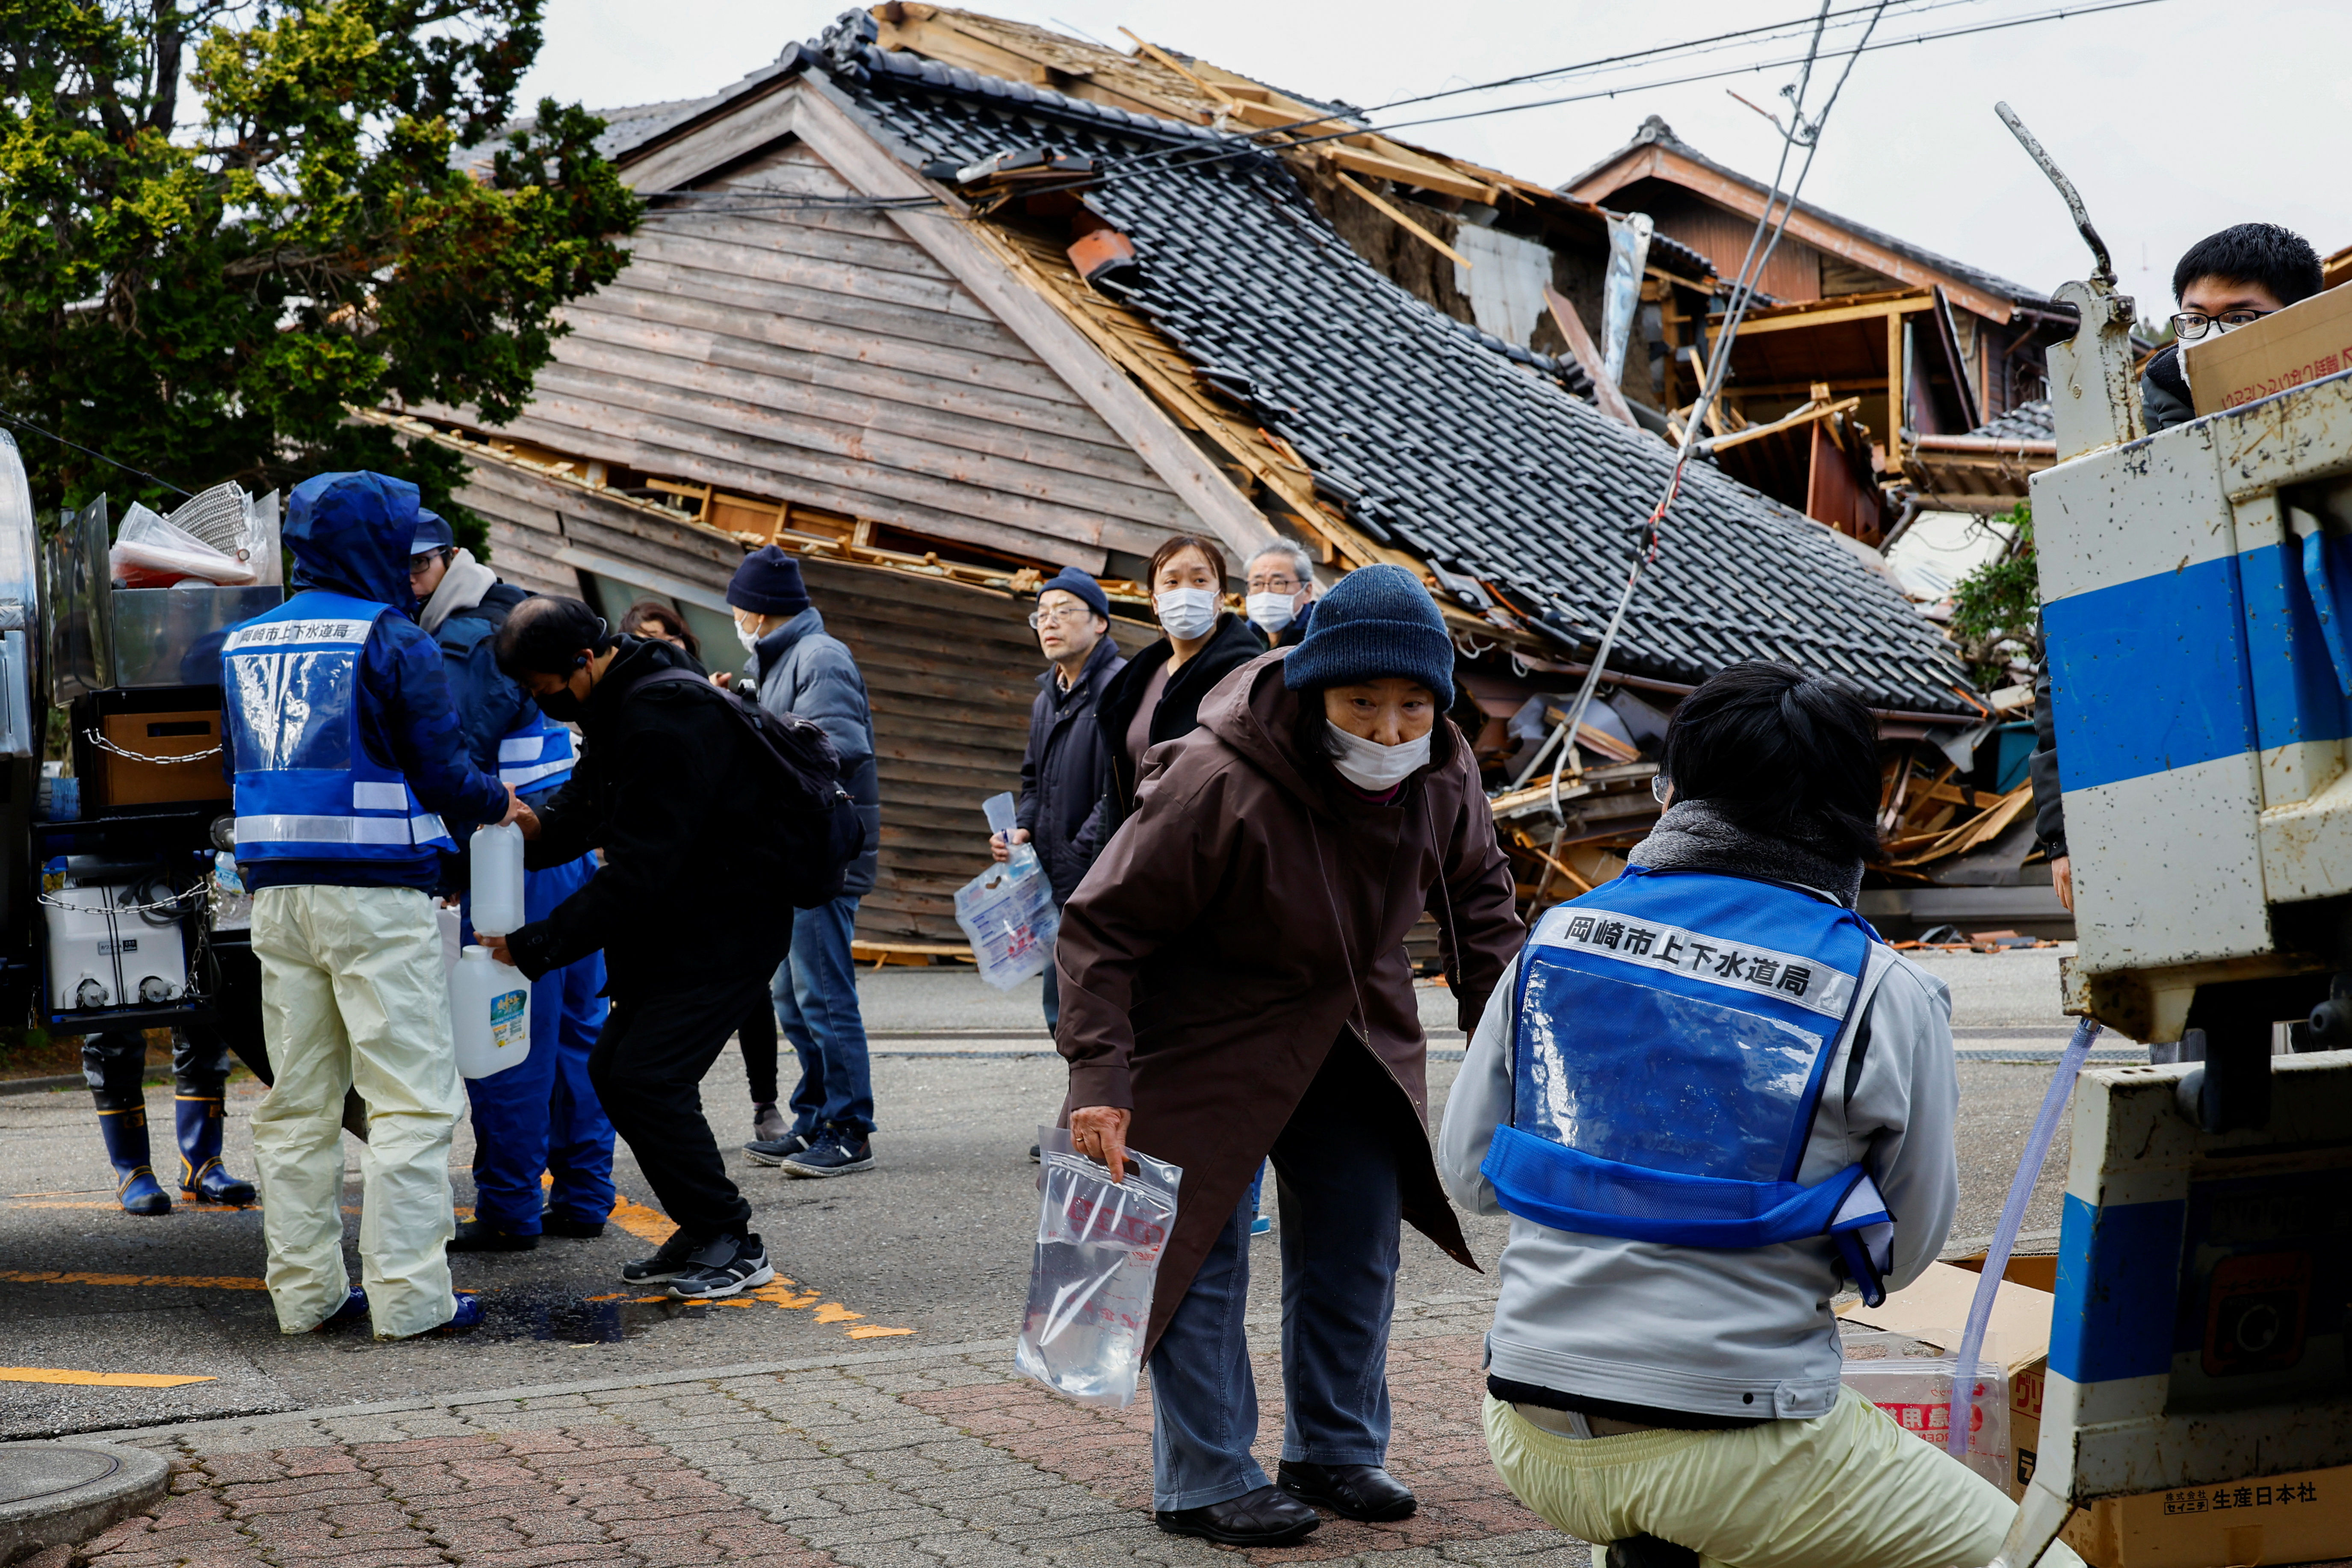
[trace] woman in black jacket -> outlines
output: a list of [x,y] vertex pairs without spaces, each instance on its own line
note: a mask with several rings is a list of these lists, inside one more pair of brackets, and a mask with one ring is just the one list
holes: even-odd
[[1223,677],[1265,651],[1264,644],[1244,619],[1221,607],[1226,581],[1224,559],[1213,542],[1193,535],[1175,535],[1164,542],[1151,558],[1150,578],[1155,614],[1166,636],[1133,656],[1108,688],[1098,704],[1099,723],[1110,752],[1110,782],[1100,808],[1089,824],[1088,863],[1132,811],[1144,752],[1153,746],[1197,729],[1199,704]]

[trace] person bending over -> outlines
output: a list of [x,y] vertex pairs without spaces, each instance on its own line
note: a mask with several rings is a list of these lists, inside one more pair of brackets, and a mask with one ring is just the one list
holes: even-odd
[[[1496,1468],[1518,1498],[1561,1531],[1611,1547],[1611,1563],[1708,1563],[1751,1568],[1942,1568],[1991,1561],[2015,1512],[2001,1490],[1842,1385],[1839,1330],[1829,1301],[1850,1279],[1871,1300],[1917,1278],[1943,1246],[1958,1197],[1953,1128],[1958,1093],[1947,988],[1882,943],[1853,910],[1874,831],[1879,771],[1873,718],[1846,689],[1779,664],[1745,663],[1717,675],[1682,702],[1664,741],[1670,805],[1619,879],[1545,913],[1478,1024],[1442,1123],[1438,1160],[1451,1195],[1472,1211],[1512,1216],[1488,1352],[1485,1431]],[[2045,1563],[2079,1562],[2061,1546]]]

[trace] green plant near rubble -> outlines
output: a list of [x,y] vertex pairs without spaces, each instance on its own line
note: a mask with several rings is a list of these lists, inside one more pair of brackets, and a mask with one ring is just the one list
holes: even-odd
[[2001,555],[1965,574],[1954,590],[1952,615],[1947,628],[1979,689],[2009,685],[2012,662],[2039,664],[2042,655],[2038,576],[2030,502],[2020,502],[2012,510],[1991,521],[2008,528],[2011,540]]
[[[524,129],[507,132],[518,84],[540,49],[542,0],[14,0],[0,7],[0,410],[192,489],[232,478],[260,490],[324,469],[371,467],[409,477],[479,550],[481,523],[448,500],[464,460],[426,442],[404,451],[389,430],[348,419],[346,408],[426,402],[473,408],[494,426],[518,413],[562,331],[556,310],[617,276],[641,206],[593,144],[604,123],[578,109],[543,100]],[[168,506],[169,492],[17,427],[37,507],[72,506],[109,490],[118,517],[131,498]]]

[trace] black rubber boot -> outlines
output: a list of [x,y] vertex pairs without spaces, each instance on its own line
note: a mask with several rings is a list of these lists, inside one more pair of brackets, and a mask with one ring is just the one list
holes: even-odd
[[176,1132],[182,1159],[181,1189],[185,1199],[237,1206],[250,1205],[257,1198],[254,1184],[229,1175],[223,1168],[220,1158],[224,1134],[225,1109],[223,1098],[180,1094],[175,1100]]
[[171,1201],[156,1179],[151,1166],[148,1131],[143,1107],[112,1110],[100,1110],[99,1121],[110,1162],[118,1177],[118,1198],[126,1213],[145,1216],[167,1215],[171,1210]]

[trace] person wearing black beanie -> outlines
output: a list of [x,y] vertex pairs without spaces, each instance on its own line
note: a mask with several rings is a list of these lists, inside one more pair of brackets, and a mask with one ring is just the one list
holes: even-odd
[[[1425,910],[1436,918],[1448,978],[1470,1027],[1520,945],[1515,891],[1468,742],[1444,715],[1454,693],[1452,643],[1431,595],[1410,572],[1381,564],[1358,569],[1322,597],[1306,637],[1229,672],[1200,699],[1198,728],[1151,746],[1130,816],[1066,906],[1056,943],[1063,1015],[1056,1045],[1070,1065],[1066,1119],[1076,1152],[1122,1171],[1129,1146],[1183,1167],[1184,1198],[1161,1259],[1146,1342],[1155,1406],[1153,1501],[1161,1530],[1240,1546],[1287,1545],[1318,1527],[1318,1505],[1360,1521],[1402,1520],[1417,1500],[1385,1468],[1391,1424],[1384,1371],[1402,1222],[1409,1221],[1457,1259],[1475,1267],[1439,1185],[1427,1139],[1426,1054],[1404,938]],[[1270,1157],[1282,1206],[1286,1441],[1273,1481],[1252,1457],[1255,1402],[1242,1310],[1247,1298],[1252,1178]]]

